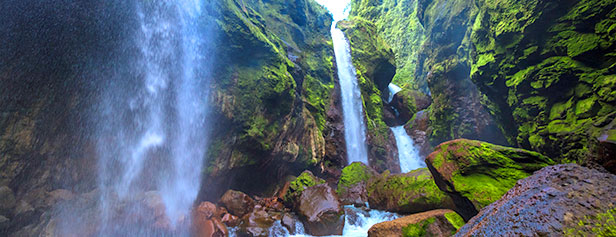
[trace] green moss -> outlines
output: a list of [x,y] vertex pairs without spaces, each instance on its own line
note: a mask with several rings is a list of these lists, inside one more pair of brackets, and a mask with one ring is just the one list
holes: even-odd
[[285,202],[292,202],[295,198],[299,197],[306,188],[325,183],[325,180],[319,178],[315,176],[309,171],[305,171],[295,179],[289,183],[289,189],[287,193],[284,198],[283,198]]
[[[513,187],[518,180],[528,177],[535,171],[549,165],[554,164],[552,160],[538,153],[520,149],[504,147],[483,142],[467,140],[457,140],[440,145],[434,152],[440,153],[445,159],[444,163],[440,168],[436,168],[438,173],[450,184],[442,188],[448,189],[443,191],[459,193],[470,200],[478,210],[501,198],[509,189]],[[432,155],[428,160],[431,165],[436,156]],[[447,164],[446,168],[442,168]]]
[[613,129],[608,131],[608,135],[607,140],[612,142],[616,142],[616,129]]
[[402,229],[403,235],[405,237],[407,237],[426,236],[427,232],[428,226],[436,221],[436,217],[433,217],[426,219],[418,223],[412,224],[410,224]]
[[448,196],[439,190],[427,168],[421,168],[405,174],[390,175],[387,171],[379,178],[371,182],[368,188],[368,196],[378,196],[391,202],[395,202],[398,206],[399,210],[412,209],[415,204],[440,206]]
[[591,97],[577,102],[575,110],[575,114],[577,115],[581,115],[590,113],[595,106],[597,101],[595,97]]
[[[449,212],[444,215],[445,217],[453,227],[457,230],[462,227],[465,223],[462,217],[456,213],[454,212]],[[455,234],[455,231],[454,233],[451,234]]]
[[616,208],[605,211],[607,212],[598,213],[594,215],[585,216],[579,221],[575,227],[564,228],[564,234],[571,236],[587,236],[592,234],[594,236],[616,236]]
[[337,192],[340,194],[345,193],[347,188],[358,183],[362,182],[362,181],[367,183],[369,179],[373,177],[374,174],[371,172],[367,166],[360,162],[355,162],[342,169],[342,173],[339,180],[338,185]]

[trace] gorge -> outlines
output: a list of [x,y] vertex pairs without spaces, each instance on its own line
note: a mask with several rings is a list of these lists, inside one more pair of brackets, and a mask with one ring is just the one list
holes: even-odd
[[135,0],[80,1],[72,0],[7,0],[0,3],[0,169],[0,236],[515,236],[614,236],[616,208],[616,0],[559,1],[527,0],[180,0],[157,1]]

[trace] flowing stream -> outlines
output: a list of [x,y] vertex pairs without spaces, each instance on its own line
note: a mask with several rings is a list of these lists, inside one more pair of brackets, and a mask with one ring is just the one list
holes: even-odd
[[[99,109],[97,134],[100,138],[97,146],[99,157],[99,180],[102,235],[121,235],[125,236],[160,235],[152,232],[151,227],[138,223],[131,223],[117,217],[119,208],[127,216],[163,215],[166,222],[179,235],[187,235],[189,231],[175,228],[179,221],[185,228],[190,221],[190,209],[199,192],[202,167],[207,145],[207,79],[209,75],[206,54],[211,47],[207,38],[208,34],[201,12],[202,4],[200,0],[174,0],[170,1],[135,1],[138,26],[131,42],[136,52],[135,60],[128,65],[117,65],[125,69],[115,78],[109,80],[109,84],[102,87],[105,95]],[[144,199],[161,207],[153,214],[134,200]]]

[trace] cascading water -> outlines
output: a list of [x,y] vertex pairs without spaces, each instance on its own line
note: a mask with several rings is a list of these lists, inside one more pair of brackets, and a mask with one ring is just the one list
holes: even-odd
[[336,28],[337,21],[332,25],[331,32],[335,53],[338,72],[339,82],[341,90],[345,135],[345,139],[347,151],[347,156],[349,164],[358,161],[368,164],[366,142],[366,131],[363,114],[363,105],[360,91],[356,75],[356,71],[352,63],[350,46],[344,34],[341,30]]
[[[99,154],[100,218],[102,235],[120,235],[133,236],[159,234],[141,221],[129,222],[117,215],[138,217],[146,215],[162,215],[165,223],[178,235],[188,235],[186,226],[190,223],[190,209],[199,192],[202,167],[207,145],[207,80],[209,76],[208,65],[211,59],[204,55],[210,55],[209,27],[201,13],[202,3],[198,0],[175,0],[171,1],[137,1],[136,11],[139,27],[135,33],[132,43],[137,49],[136,59],[129,65],[117,65],[126,69],[120,70],[118,78],[111,79],[102,88],[105,92],[97,121],[99,141],[97,145]],[[141,204],[145,198],[147,205],[155,206],[156,213],[151,213]]]
[[[398,126],[396,127],[392,127],[390,128],[394,135],[396,142],[398,150],[400,168],[402,173],[406,173],[419,168],[426,167],[425,162],[421,158],[419,154],[419,150],[415,147],[413,139],[408,135],[404,126]],[[402,89],[394,84],[389,84],[389,103],[393,100],[394,95]]]

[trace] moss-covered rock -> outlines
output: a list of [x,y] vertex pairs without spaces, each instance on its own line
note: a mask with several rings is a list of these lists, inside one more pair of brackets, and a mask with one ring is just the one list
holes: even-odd
[[387,171],[380,176],[374,177],[370,182],[367,190],[368,200],[371,208],[390,211],[400,213],[417,213],[437,209],[454,209],[454,204],[452,199],[438,188],[428,169],[424,168],[402,174],[391,174]]
[[464,223],[461,217],[452,210],[440,209],[411,215],[403,217],[390,221],[379,223],[371,227],[368,232],[368,236],[374,237],[383,236],[398,236],[402,237],[431,236],[450,236],[456,233],[456,232]]
[[284,195],[283,200],[285,203],[290,204],[297,201],[297,199],[306,188],[325,183],[325,180],[322,179],[315,176],[309,171],[303,171],[298,177],[293,180],[289,182],[289,186],[286,194]]
[[366,189],[371,179],[379,175],[375,170],[368,166],[360,162],[355,162],[342,169],[342,172],[338,182],[337,189],[336,191],[340,198],[343,204],[349,204],[364,205],[367,200],[367,193]]
[[435,179],[436,183],[440,189],[450,195],[456,203],[456,209],[465,219],[469,219],[482,208],[499,199],[521,179],[528,177],[535,171],[554,163],[550,158],[535,152],[514,148],[505,147],[477,141],[461,139],[447,142],[436,147],[434,152],[427,157],[426,162]]
[[393,135],[384,120],[384,108],[385,102],[383,98],[387,98],[388,92],[384,93],[396,72],[394,55],[390,47],[378,35],[374,24],[359,17],[353,17],[348,21],[341,21],[337,23],[337,27],[343,30],[350,43],[353,64],[357,71],[357,78],[361,92],[363,103],[367,132],[368,155],[370,166],[381,172],[388,169],[395,172],[399,172],[399,163],[397,157],[397,148],[394,141]]

